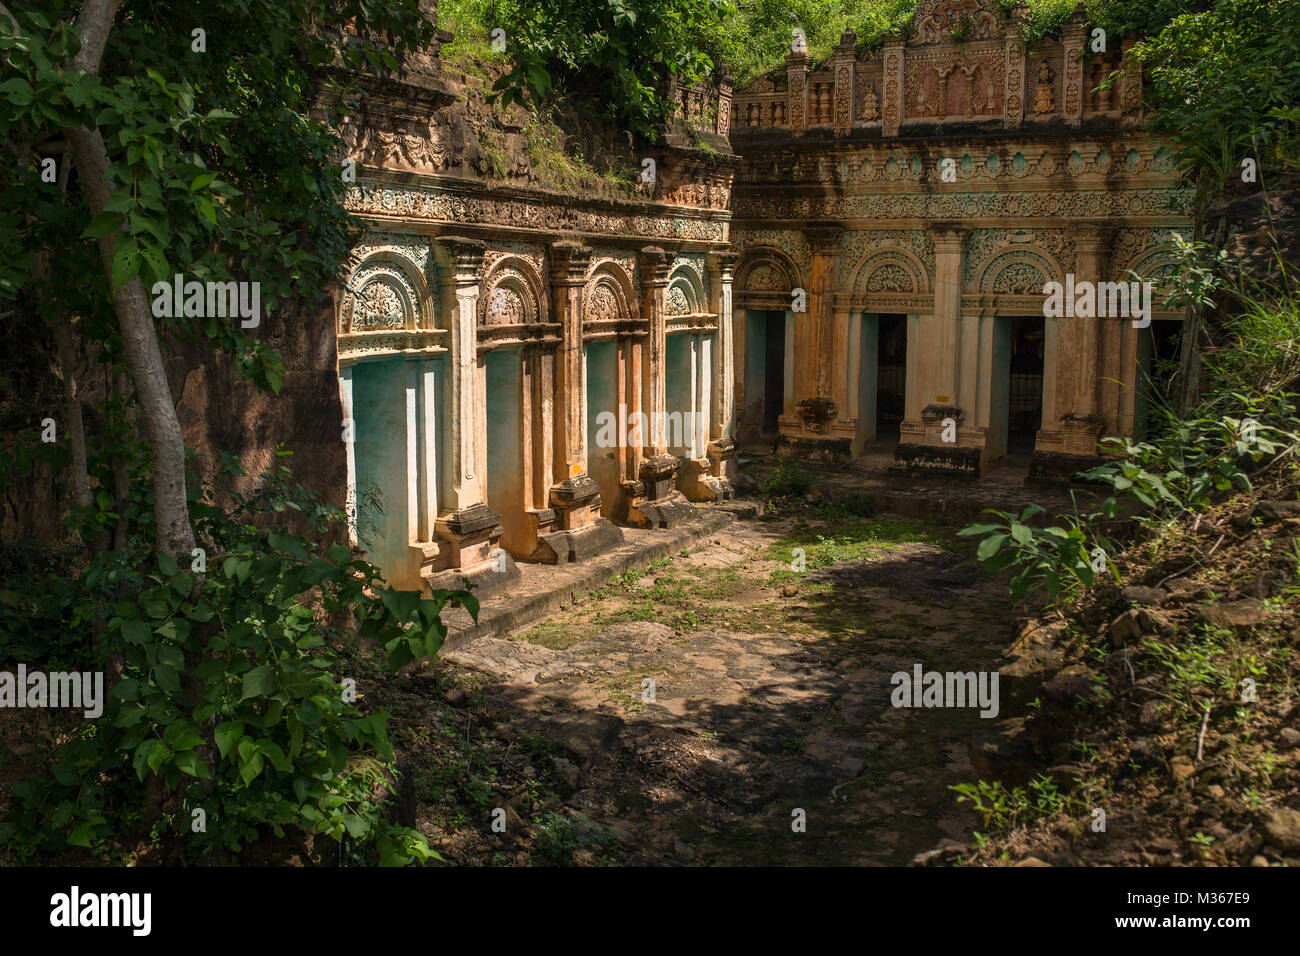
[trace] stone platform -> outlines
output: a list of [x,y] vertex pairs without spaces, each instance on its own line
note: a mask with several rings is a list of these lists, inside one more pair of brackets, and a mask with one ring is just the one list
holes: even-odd
[[448,607],[442,615],[449,632],[443,649],[449,651],[477,638],[495,636],[519,628],[580,599],[603,587],[609,580],[630,568],[643,566],[689,547],[729,526],[738,517],[749,517],[757,513],[757,504],[752,501],[697,505],[698,519],[669,530],[622,528],[623,542],[598,556],[580,564],[545,565],[522,562],[518,564],[519,577],[507,587],[488,595],[481,605],[476,624],[461,607]]

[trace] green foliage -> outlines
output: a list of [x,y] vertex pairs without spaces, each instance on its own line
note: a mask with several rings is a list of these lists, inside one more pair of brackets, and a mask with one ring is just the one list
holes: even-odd
[[[291,299],[313,300],[336,274],[347,253],[353,220],[341,207],[340,142],[332,127],[355,91],[358,73],[398,67],[397,55],[427,46],[433,32],[413,0],[341,6],[321,0],[258,4],[229,0],[196,6],[183,0],[126,0],[113,25],[98,76],[63,67],[80,44],[73,26],[77,5],[67,0],[49,0],[40,11],[16,9],[17,29],[0,17],[0,59],[6,64],[0,90],[0,299],[35,290],[49,318],[82,317],[84,335],[119,355],[117,327],[94,238],[118,232],[111,264],[114,289],[138,274],[147,288],[178,273],[199,281],[258,281],[264,315]],[[107,211],[93,220],[77,176],[65,177],[66,187],[40,180],[40,162],[67,127],[98,126],[109,152],[112,191]],[[278,354],[235,322],[217,317],[163,319],[184,336],[200,336],[238,359],[241,372],[262,387],[277,392],[284,372]],[[46,281],[34,283],[30,272],[37,253],[51,265]],[[205,30],[206,52],[192,52],[191,30]],[[357,38],[396,37],[391,48]],[[325,116],[312,115],[326,86]]]
[[1181,160],[1197,179],[1203,197],[1213,197],[1240,183],[1240,165],[1247,156],[1256,158],[1265,184],[1273,171],[1296,171],[1300,154],[1300,70],[1295,69],[1300,49],[1300,0],[1219,0],[1206,10],[1206,5],[1188,5],[1202,11],[1179,16],[1158,35],[1138,45],[1134,52],[1150,73],[1155,127],[1181,144]]
[[[431,599],[384,587],[377,570],[337,543],[323,549],[265,517],[298,511],[317,539],[339,531],[343,515],[293,486],[287,468],[279,468],[248,498],[229,493],[227,508],[216,507],[211,492],[190,505],[207,566],[180,567],[170,556],[150,557],[148,540],[138,539],[131,550],[98,553],[76,577],[62,584],[41,573],[16,581],[0,607],[0,632],[57,637],[72,631],[98,635],[93,655],[98,669],[114,674],[105,712],[59,750],[53,770],[17,783],[5,834],[20,854],[58,853],[73,845],[98,849],[123,838],[122,825],[141,798],[140,783],[174,793],[182,804],[172,828],[174,843],[192,860],[238,853],[249,843],[290,828],[373,846],[380,863],[403,863],[435,856],[419,834],[387,823],[375,796],[377,776],[392,777],[385,711],[362,712],[344,691],[336,648],[348,630],[383,646],[393,667],[437,652],[446,633],[438,613],[451,600],[477,614],[477,603],[467,593],[436,592]],[[191,833],[190,812],[205,810],[207,832]],[[148,508],[148,483],[136,482],[139,508]]]
[[[1112,545],[1091,528],[1103,515],[1061,516],[1066,525],[1039,527],[1028,523],[1035,517],[1045,512],[1041,506],[1030,505],[1018,515],[989,509],[985,510],[1002,518],[1002,522],[972,525],[959,532],[960,537],[981,537],[976,556],[991,573],[1014,567],[1016,573],[1009,585],[1012,602],[1020,602],[1028,593],[1041,588],[1052,602],[1073,600],[1094,584],[1098,573],[1093,566],[1094,560],[1104,561],[1119,578],[1108,558]],[[1093,557],[1099,547],[1104,554]]]
[[1040,774],[1029,782],[1028,788],[1014,787],[1008,790],[1002,782],[982,780],[948,787],[958,794],[957,803],[968,803],[981,814],[983,826],[999,834],[1005,834],[1037,818],[1050,817],[1071,807],[1070,797],[1060,792],[1055,781],[1047,774]]
[[803,498],[812,487],[813,477],[797,459],[789,458],[779,458],[773,472],[760,486],[760,493],[767,499],[786,497]]
[[856,30],[859,51],[878,48],[886,35],[904,32],[914,12],[916,0],[876,0],[869,2],[850,0],[752,0],[736,4],[736,13],[728,19],[724,39],[727,62],[738,83],[744,84],[773,69],[784,70],[786,56],[791,52],[792,30],[798,28],[804,31],[809,56],[818,64],[828,58],[846,29]]
[[1128,438],[1105,439],[1101,447],[1124,456],[1083,473],[1083,479],[1107,483],[1118,496],[1125,497],[1154,512],[1175,517],[1189,511],[1203,511],[1209,508],[1216,495],[1236,490],[1250,491],[1249,468],[1299,442],[1300,435],[1263,423],[1269,419],[1290,413],[1290,400],[1280,395],[1263,399],[1237,393],[1236,404],[1244,413],[1241,417],[1200,417],[1182,421],[1170,418],[1154,442],[1136,442]]
[[534,816],[533,821],[537,834],[537,843],[534,855],[536,864],[548,866],[571,866],[575,864],[575,854],[580,851],[586,851],[600,857],[606,857],[619,848],[619,841],[613,833],[580,815],[575,818],[551,811]]
[[655,138],[655,126],[669,114],[673,105],[666,96],[669,77],[690,85],[711,79],[715,69],[713,40],[727,10],[725,0],[577,0],[563,5],[537,0],[489,0],[483,3],[450,4],[452,20],[475,22],[484,33],[504,29],[509,68],[493,85],[505,108],[514,103],[530,103],[539,110],[562,101],[598,103],[608,118],[644,137]]

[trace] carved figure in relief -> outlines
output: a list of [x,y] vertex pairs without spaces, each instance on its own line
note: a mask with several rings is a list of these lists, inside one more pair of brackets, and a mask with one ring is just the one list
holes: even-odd
[[869,79],[866,84],[866,88],[860,115],[863,120],[872,121],[879,118],[879,109],[878,105],[877,92],[873,83]]
[[1053,84],[1054,74],[1046,62],[1041,64],[1038,76],[1036,94],[1033,106],[1035,113],[1047,113],[1054,110],[1054,97]]

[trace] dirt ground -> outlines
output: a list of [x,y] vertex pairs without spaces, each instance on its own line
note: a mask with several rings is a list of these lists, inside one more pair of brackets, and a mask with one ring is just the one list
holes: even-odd
[[[1012,624],[1004,587],[982,574],[953,529],[913,522],[849,516],[740,521],[696,550],[624,574],[612,587],[508,638],[482,638],[446,655],[459,674],[476,680],[470,708],[502,739],[530,741],[536,754],[527,768],[541,783],[498,786],[480,802],[506,801],[507,835],[480,824],[466,845],[444,829],[431,834],[464,862],[511,861],[509,831],[563,820],[575,862],[747,864],[903,864],[945,838],[965,837],[976,820],[948,787],[976,777],[967,749],[984,722],[975,709],[909,709],[890,706],[891,675],[920,663],[929,671],[996,670]],[[549,781],[558,793],[551,805],[541,796]]]

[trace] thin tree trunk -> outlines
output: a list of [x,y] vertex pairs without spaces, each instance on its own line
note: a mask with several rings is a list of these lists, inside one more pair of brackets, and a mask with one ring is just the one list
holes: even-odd
[[[161,352],[144,285],[137,275],[113,292],[113,300],[152,455],[156,544],[159,551],[179,559],[188,558],[195,544],[188,509],[185,482],[185,450],[181,429],[165,374]],[[64,130],[81,183],[93,216],[103,214],[111,195],[108,152],[99,129],[82,128]],[[96,73],[120,0],[86,0],[76,23],[82,46],[70,65],[72,69]],[[113,252],[119,234],[111,234],[97,240],[105,271],[111,286]]]

